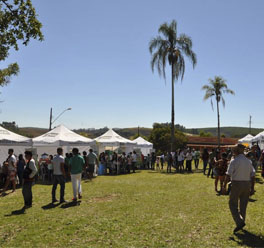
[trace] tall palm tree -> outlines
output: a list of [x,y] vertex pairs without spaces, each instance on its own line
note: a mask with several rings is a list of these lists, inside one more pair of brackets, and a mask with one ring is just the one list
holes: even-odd
[[172,100],[171,107],[171,152],[173,149],[174,137],[175,133],[174,130],[175,126],[174,119],[175,114],[174,109],[174,86],[175,80],[178,80],[180,76],[182,81],[184,76],[185,70],[185,56],[190,60],[194,67],[197,63],[196,54],[192,50],[192,39],[185,34],[178,35],[177,28],[177,24],[174,19],[170,24],[165,23],[160,26],[158,31],[159,35],[151,40],[149,44],[149,50],[152,56],[151,61],[151,66],[153,73],[156,66],[158,73],[166,79],[166,74],[165,72],[167,61],[171,67]]
[[204,100],[211,98],[211,104],[213,109],[213,103],[212,98],[215,97],[217,106],[217,110],[218,126],[218,148],[220,148],[220,119],[219,106],[219,102],[222,102],[224,108],[225,106],[225,101],[223,97],[223,94],[226,93],[234,95],[236,93],[235,92],[227,87],[226,80],[219,76],[215,76],[215,78],[213,79],[209,79],[209,84],[202,87],[202,90],[205,90],[205,93]]

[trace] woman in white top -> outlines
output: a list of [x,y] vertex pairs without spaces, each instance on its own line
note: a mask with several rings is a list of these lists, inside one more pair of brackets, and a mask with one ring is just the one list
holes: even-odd
[[178,161],[179,167],[179,171],[182,172],[184,171],[184,161],[185,157],[184,152],[183,150],[180,150],[178,154]]

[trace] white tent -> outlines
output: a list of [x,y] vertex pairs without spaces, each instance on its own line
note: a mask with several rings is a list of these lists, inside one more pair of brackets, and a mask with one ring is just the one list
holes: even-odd
[[262,150],[263,148],[264,150],[264,131],[261,132],[254,137],[253,136],[252,142],[257,142]]
[[146,155],[151,153],[151,151],[153,148],[153,144],[149,142],[141,137],[139,137],[137,138],[133,141],[137,143],[138,144],[134,147],[137,148],[139,148],[141,150],[142,154],[146,156]]
[[252,142],[253,136],[249,134],[244,137],[238,140],[239,143],[246,143],[251,144]]
[[110,128],[107,132],[100,136],[94,139],[98,143],[99,153],[106,150],[116,150],[120,148],[122,151],[127,153],[133,151],[133,148],[136,144],[136,142],[134,142],[121,136],[111,129]]
[[60,125],[58,126],[52,130],[40,136],[33,139],[33,147],[37,149],[37,153],[40,158],[40,155],[44,153],[51,154],[56,154],[56,151],[58,147],[62,147],[64,151],[64,153],[70,152],[74,147],[78,148],[80,152],[84,151],[88,151],[91,147],[94,148],[95,146],[95,141],[91,139],[82,136],[70,130],[64,126]]
[[25,152],[26,148],[30,148],[32,144],[32,140],[31,139],[17,134],[5,129],[4,128],[0,126],[0,163],[1,163],[7,159],[8,155],[8,149],[12,148],[13,150],[14,148],[14,154],[18,156],[19,154],[23,154]]

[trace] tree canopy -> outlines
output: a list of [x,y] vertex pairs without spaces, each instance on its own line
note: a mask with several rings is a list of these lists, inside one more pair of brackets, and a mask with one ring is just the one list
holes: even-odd
[[217,103],[218,102],[222,102],[222,103],[225,108],[225,101],[222,94],[227,93],[234,95],[235,94],[234,91],[229,89],[226,83],[226,80],[219,76],[215,76],[215,78],[213,79],[209,79],[209,84],[202,87],[202,90],[205,90],[205,93],[204,100],[211,98],[211,104],[213,109],[213,106],[212,97],[215,97]]
[[[170,151],[170,145],[171,125],[164,123],[166,124],[158,123],[153,123],[153,128],[150,135],[150,142],[152,142],[157,153],[159,154],[162,152],[166,152]],[[185,146],[187,142],[187,138],[186,137],[183,133],[178,130],[177,129],[174,133],[174,142],[173,147],[176,149],[181,148]]]
[[188,36],[186,34],[182,34],[178,35],[177,27],[177,23],[174,19],[170,24],[166,23],[161,25],[158,31],[161,35],[159,35],[151,40],[149,44],[149,50],[152,55],[151,65],[152,71],[156,67],[159,74],[166,78],[165,70],[167,62],[168,62],[170,66],[173,66],[172,70],[173,72],[173,78],[178,79],[180,76],[182,80],[185,72],[185,62],[184,57],[189,58],[194,67],[197,62],[196,54],[192,50],[192,39]]
[[[31,0],[0,0],[0,61],[4,61],[8,57],[10,49],[13,48],[18,51],[20,42],[26,47],[31,39],[36,39],[42,41],[44,37],[41,31],[42,24],[40,22],[37,18],[37,15],[35,9],[32,4]],[[12,63],[6,68],[0,70],[0,86],[4,86],[10,82],[10,76],[17,75],[19,71],[19,67],[17,63]]]

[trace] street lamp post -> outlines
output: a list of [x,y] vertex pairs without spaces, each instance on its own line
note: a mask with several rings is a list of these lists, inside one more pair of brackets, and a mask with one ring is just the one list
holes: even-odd
[[63,114],[67,111],[72,110],[72,108],[68,108],[63,111],[53,120],[51,119],[53,119],[52,112],[52,107],[50,110],[50,119],[49,130],[53,129],[52,128],[52,124]]

